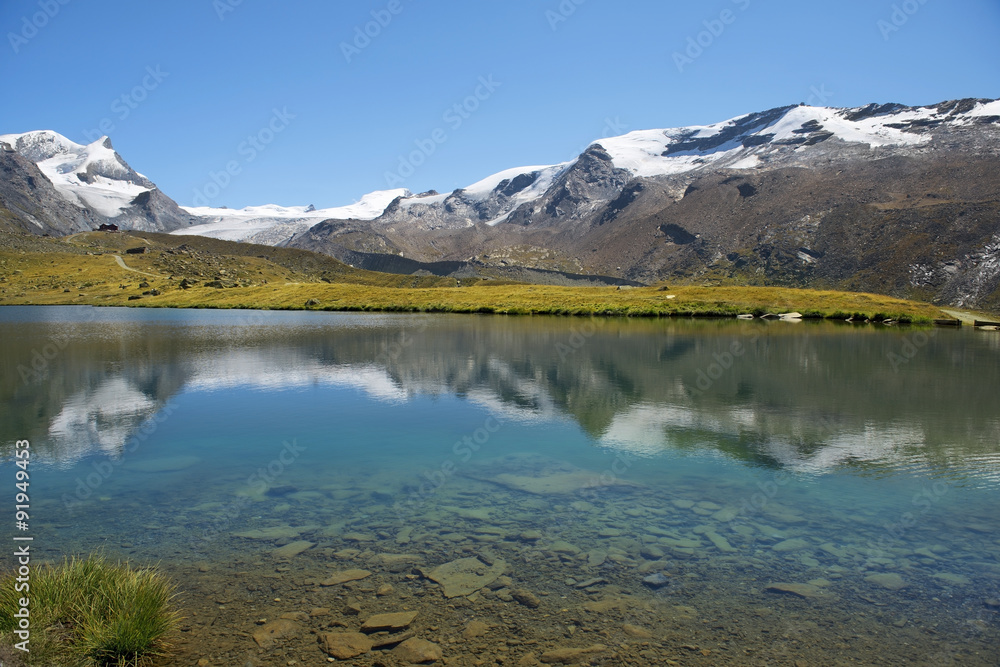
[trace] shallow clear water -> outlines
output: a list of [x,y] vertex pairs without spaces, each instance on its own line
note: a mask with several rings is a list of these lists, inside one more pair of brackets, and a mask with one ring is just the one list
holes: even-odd
[[[112,555],[160,563],[181,581],[185,608],[195,613],[180,648],[230,665],[325,659],[312,638],[262,649],[248,639],[258,617],[358,601],[368,612],[413,607],[435,620],[421,631],[457,660],[516,661],[532,650],[605,644],[596,662],[647,664],[668,660],[732,664],[996,664],[1000,586],[1000,335],[985,332],[754,322],[644,321],[49,308],[0,308],[3,475],[13,476],[10,454],[16,439],[32,440],[32,524],[36,552],[53,559],[102,547]],[[449,601],[425,574],[437,565],[468,557],[504,566],[508,579]],[[497,640],[462,638],[471,616],[507,629]],[[340,586],[318,586],[331,572],[364,567],[372,577]],[[276,561],[273,550],[302,539],[309,550]],[[521,604],[509,589],[530,589],[540,606]],[[212,615],[211,632],[198,623]]]

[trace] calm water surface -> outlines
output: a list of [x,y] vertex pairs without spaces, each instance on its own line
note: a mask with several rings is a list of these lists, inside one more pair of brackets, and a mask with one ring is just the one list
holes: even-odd
[[[530,318],[125,310],[76,308],[2,308],[0,312],[0,445],[9,477],[14,440],[30,439],[32,447],[32,533],[37,554],[53,559],[103,548],[112,556],[160,564],[179,581],[187,620],[178,645],[186,665],[206,656],[214,664],[322,664],[326,657],[307,630],[356,629],[357,617],[340,614],[345,604],[361,604],[361,618],[379,611],[418,610],[417,635],[440,644],[451,664],[525,664],[550,649],[603,646],[587,658],[598,664],[998,664],[1000,570],[1000,334],[987,332],[755,322],[617,321]],[[302,634],[262,648],[250,639],[258,620],[320,609],[331,613],[299,618]],[[433,567],[478,558],[473,589],[447,598]],[[332,575],[355,568],[372,573],[359,581],[322,587]],[[478,636],[467,625],[478,618],[493,629]]]

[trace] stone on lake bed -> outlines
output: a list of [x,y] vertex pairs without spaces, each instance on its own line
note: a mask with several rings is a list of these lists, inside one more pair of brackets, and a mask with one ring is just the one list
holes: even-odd
[[463,638],[467,640],[477,638],[486,635],[489,631],[491,626],[483,621],[475,620],[471,620],[468,624],[462,634]]
[[765,589],[766,592],[790,595],[801,598],[807,599],[817,597],[821,595],[821,591],[819,587],[810,584],[788,583],[775,583],[768,585]]
[[471,509],[453,506],[442,506],[443,509],[464,519],[478,520],[485,521],[490,519],[492,510],[488,508],[481,508]]
[[252,636],[255,642],[262,648],[268,648],[273,645],[276,641],[287,638],[297,636],[300,630],[299,625],[293,621],[288,619],[280,619],[272,622],[267,623],[254,632]]
[[716,548],[725,553],[730,553],[738,551],[724,538],[713,531],[709,531],[703,534],[716,546]]
[[301,540],[299,541],[292,542],[273,551],[272,554],[275,558],[292,558],[315,546],[315,543],[307,541]]
[[342,537],[345,541],[356,542],[376,542],[376,536],[364,533],[352,532],[343,535]]
[[378,614],[371,617],[365,621],[361,628],[364,631],[368,632],[387,631],[385,630],[394,631],[401,630],[409,627],[417,617],[418,612],[412,611],[401,612]]
[[250,539],[272,540],[277,539],[288,539],[297,537],[301,534],[317,530],[319,526],[313,525],[298,527],[284,525],[232,533],[235,536]]
[[727,507],[716,512],[710,517],[714,520],[721,523],[727,523],[739,516],[740,512],[737,508]]
[[933,577],[949,585],[962,586],[968,585],[972,582],[966,576],[950,573],[940,573],[933,575]]
[[187,469],[198,465],[201,461],[200,457],[192,456],[174,456],[145,461],[133,462],[127,466],[133,470],[150,473],[169,472],[173,472]]
[[889,590],[897,591],[907,586],[904,580],[899,574],[893,573],[882,573],[880,574],[875,574],[865,577],[865,581],[871,584],[876,585]]
[[581,553],[581,549],[563,540],[557,540],[549,546],[548,550],[556,553],[560,553],[572,555],[576,555]]
[[339,660],[346,660],[357,657],[371,651],[373,645],[372,641],[368,636],[361,633],[348,632],[326,633],[320,636],[321,649],[329,655]]
[[798,551],[809,547],[811,543],[801,538],[792,538],[779,542],[771,547],[772,551],[783,552]]
[[429,571],[424,571],[424,576],[442,585],[445,597],[450,598],[470,595],[494,582],[507,570],[507,563],[501,559],[495,560],[492,565],[486,565],[480,558],[470,557],[449,562],[438,566]]
[[399,644],[391,653],[405,663],[418,664],[430,663],[438,661],[442,659],[443,655],[442,649],[436,644],[427,640],[416,638],[411,638]]
[[668,538],[659,538],[661,543],[674,548],[687,549],[693,549],[702,547],[703,543],[698,540],[694,540],[685,538],[679,539]]
[[589,661],[591,656],[598,654],[603,653],[607,650],[606,646],[597,644],[584,648],[567,648],[551,650],[542,654],[541,658],[541,662],[547,664],[576,664],[586,660]]
[[670,578],[662,573],[656,573],[643,578],[642,583],[652,588],[660,588],[669,584],[670,582]]
[[[495,483],[515,490],[537,495],[565,495],[574,494],[586,489],[592,488],[597,480],[601,479],[601,474],[580,470],[582,471],[559,473],[537,476],[506,474],[500,474],[490,480]],[[616,479],[603,488],[624,487],[635,487],[634,483]]]
[[515,589],[510,592],[511,597],[519,603],[531,609],[537,609],[541,603],[540,599],[530,591],[523,589]]
[[652,632],[642,627],[630,624],[626,624],[621,628],[625,634],[635,638],[644,639],[650,639],[654,636]]
[[366,578],[372,575],[370,571],[358,569],[353,569],[349,570],[343,571],[334,574],[319,585],[326,587],[334,586],[353,581],[358,581]]

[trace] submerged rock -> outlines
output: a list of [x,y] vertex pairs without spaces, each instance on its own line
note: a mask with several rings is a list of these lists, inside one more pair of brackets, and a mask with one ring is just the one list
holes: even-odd
[[315,543],[307,541],[301,540],[299,541],[292,542],[273,551],[272,554],[275,558],[292,558],[315,546]]
[[946,584],[956,586],[965,586],[971,583],[970,579],[962,575],[951,573],[940,573],[933,575],[934,578],[945,583]]
[[297,537],[301,534],[317,530],[319,526],[313,525],[298,527],[284,525],[238,532],[234,532],[233,536],[251,539],[273,540],[278,539],[288,539]]
[[254,632],[252,636],[254,640],[260,647],[265,649],[270,647],[279,640],[296,636],[300,633],[300,626],[292,620],[288,619],[280,619],[272,622],[267,623]]
[[773,551],[780,552],[798,551],[809,547],[811,543],[801,538],[793,538],[782,541],[776,544],[771,547]]
[[443,655],[443,651],[437,644],[423,639],[415,638],[411,638],[406,640],[398,645],[392,652],[399,659],[406,663],[421,664],[435,662],[442,659]]
[[371,571],[356,569],[352,569],[336,573],[319,585],[326,587],[334,586],[353,581],[362,580],[372,575]]
[[530,591],[523,589],[515,589],[510,592],[512,598],[522,605],[532,609],[537,609],[541,603],[540,599]]
[[630,624],[624,624],[622,627],[623,632],[627,635],[635,638],[644,639],[650,639],[654,636],[652,632],[642,627]]
[[790,583],[775,583],[768,585],[765,589],[766,592],[789,595],[806,599],[817,597],[821,595],[821,591],[819,587],[810,584]]
[[880,574],[875,574],[865,577],[865,581],[871,584],[876,585],[889,590],[896,591],[900,590],[908,585],[900,575],[893,573],[884,573]]
[[456,560],[444,564],[424,573],[426,577],[442,585],[445,597],[450,598],[470,595],[494,582],[503,575],[507,568],[506,562],[499,559],[489,566],[478,558],[471,557]]
[[662,573],[656,573],[643,578],[642,583],[651,588],[657,589],[666,586],[670,583],[670,578]]
[[368,636],[361,633],[326,633],[320,636],[320,644],[323,651],[334,658],[341,660],[351,659],[369,652],[372,648],[372,641]]
[[541,662],[547,664],[575,664],[585,660],[589,660],[590,656],[603,653],[607,650],[606,646],[597,644],[584,648],[567,648],[557,649],[543,653],[541,657]]
[[375,615],[366,620],[361,628],[364,632],[391,631],[396,631],[404,629],[411,625],[418,615],[418,612],[411,612],[400,612],[380,614]]
[[480,620],[471,620],[462,633],[462,637],[467,640],[477,638],[486,635],[492,626]]

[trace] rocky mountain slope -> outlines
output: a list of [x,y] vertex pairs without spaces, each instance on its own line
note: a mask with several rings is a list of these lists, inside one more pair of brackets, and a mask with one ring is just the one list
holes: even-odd
[[427,262],[462,262],[463,269],[512,265],[618,277],[648,283],[659,280],[716,281],[867,290],[970,307],[998,307],[1000,293],[1000,101],[962,100],[926,107],[875,105],[854,109],[783,107],[704,127],[642,131],[595,142],[574,163],[509,171],[452,194],[398,198],[380,217],[369,221],[328,220],[289,240],[288,245],[322,251],[363,266],[383,262],[386,254]]
[[635,132],[600,140],[572,162],[510,169],[453,192],[413,194],[405,190],[373,192],[352,205],[333,209],[263,206],[244,209],[179,208],[144,177],[131,170],[105,139],[83,147],[49,131],[0,136],[12,149],[0,152],[0,223],[42,233],[66,234],[110,221],[127,229],[167,231],[321,251],[358,267],[398,273],[496,277],[559,282],[580,274],[631,284],[661,281],[720,282],[865,290],[968,307],[1000,309],[1000,100],[966,99],[922,107],[888,104],[849,109],[786,106],[704,126]]

